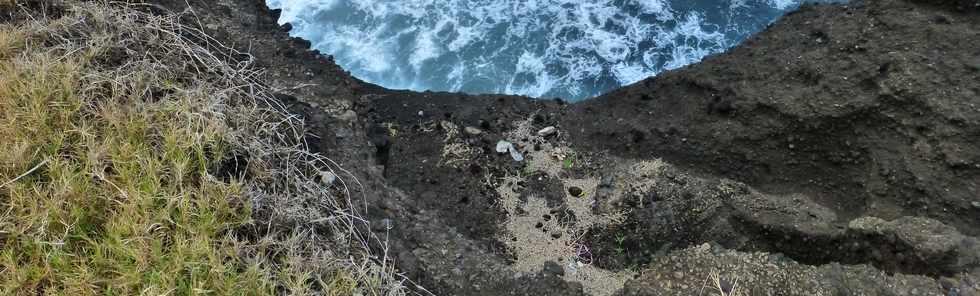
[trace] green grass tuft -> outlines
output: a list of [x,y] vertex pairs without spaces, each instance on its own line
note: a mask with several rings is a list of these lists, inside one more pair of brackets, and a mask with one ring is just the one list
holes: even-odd
[[[153,16],[128,7],[76,2],[55,19],[32,15],[12,24],[0,24],[0,269],[0,295],[303,295],[315,293],[330,295],[404,295],[403,287],[387,258],[380,258],[384,264],[373,263],[367,241],[377,239],[357,232],[357,213],[350,202],[347,182],[333,188],[315,181],[312,175],[343,169],[328,159],[304,150],[301,122],[278,107],[256,71],[234,60],[230,51],[200,31],[180,24],[178,16]],[[226,167],[229,160],[244,155],[247,161],[234,171]]]
[[212,294],[259,295],[272,293],[274,287],[261,268],[240,261],[226,233],[248,221],[251,212],[241,197],[242,187],[238,182],[224,182],[214,178],[213,171],[226,156],[225,130],[213,128],[221,124],[205,118],[196,121],[194,98],[185,92],[162,97],[137,93],[143,87],[166,88],[162,83],[140,73],[126,79],[106,76],[94,61],[91,51],[60,55],[39,48],[18,28],[4,27],[0,34],[0,145],[11,148],[0,151],[0,203],[5,210],[0,219],[0,270],[1,294],[95,294],[118,295],[147,294]]

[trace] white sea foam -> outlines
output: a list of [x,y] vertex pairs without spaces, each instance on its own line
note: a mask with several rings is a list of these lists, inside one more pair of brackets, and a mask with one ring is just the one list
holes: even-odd
[[534,96],[560,96],[573,99],[588,97],[671,69],[675,69],[698,61],[707,55],[724,51],[740,39],[763,27],[785,10],[797,6],[799,0],[600,0],[267,0],[270,7],[284,9],[280,21],[292,23],[295,29],[291,34],[309,39],[322,51],[334,55],[338,63],[362,79],[392,88],[429,89],[483,93],[496,92]]
[[423,31],[418,34],[417,41],[416,39],[414,49],[409,58],[409,62],[412,66],[416,73],[419,73],[424,62],[431,59],[438,57],[442,51],[439,44],[435,41],[434,32],[432,31]]
[[783,10],[791,8],[796,6],[800,3],[794,0],[768,0],[769,4],[773,7],[777,9]]
[[664,20],[673,19],[673,13],[670,8],[669,4],[663,0],[636,0],[642,9],[642,12],[646,14],[656,15],[658,19]]
[[290,22],[303,21],[302,17],[312,14],[316,14],[321,11],[333,9],[338,2],[344,0],[268,0],[268,6],[270,7],[283,9],[283,13],[280,18],[281,22]]

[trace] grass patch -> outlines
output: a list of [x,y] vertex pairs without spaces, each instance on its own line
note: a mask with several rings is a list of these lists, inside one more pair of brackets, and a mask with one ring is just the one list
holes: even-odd
[[[40,47],[44,37],[26,33],[20,28],[3,27],[0,35],[0,147],[9,147],[0,152],[0,180],[8,180],[0,190],[0,201],[6,210],[0,220],[3,247],[0,256],[4,294],[58,293],[107,294],[192,294],[200,292],[223,294],[259,295],[273,293],[273,285],[260,267],[243,263],[235,254],[232,241],[224,237],[230,230],[247,222],[250,214],[238,182],[221,182],[212,173],[227,153],[228,128],[220,121],[207,117],[200,103],[208,101],[157,75],[139,71],[124,73],[101,69],[97,60],[104,51],[98,46],[71,53]],[[153,88],[172,93],[163,97],[144,90]]]
[[[319,185],[312,176],[339,168],[334,162],[303,150],[302,123],[279,109],[248,64],[238,63],[241,53],[229,53],[199,31],[180,25],[177,16],[152,16],[127,7],[112,7],[96,4],[73,4],[57,19],[29,18],[16,24],[0,24],[0,148],[0,221],[0,295],[68,294],[93,295],[255,295],[324,293],[330,295],[359,294],[400,294],[401,286],[388,264],[370,265],[369,236],[355,231],[356,212],[350,202],[346,182],[338,186]],[[316,213],[297,212],[295,204]]]
[[[260,270],[237,264],[234,252],[222,252],[230,244],[223,234],[247,221],[250,212],[241,199],[241,184],[218,181],[210,172],[225,155],[224,130],[214,121],[193,118],[201,106],[195,106],[196,99],[185,93],[164,98],[139,94],[139,89],[154,83],[151,77],[118,79],[91,67],[97,50],[60,56],[33,48],[17,53],[15,47],[6,47],[2,56],[7,57],[0,65],[0,146],[13,148],[0,152],[0,180],[13,180],[2,188],[2,202],[6,212],[0,219],[3,231],[3,250],[0,255],[5,292],[27,292],[133,294],[190,294],[200,290],[226,294],[264,294],[272,291],[270,282],[261,276]],[[20,35],[4,29],[2,40],[16,44]]]

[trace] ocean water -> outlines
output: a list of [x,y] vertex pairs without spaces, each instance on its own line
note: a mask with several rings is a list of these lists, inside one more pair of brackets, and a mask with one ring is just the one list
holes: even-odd
[[334,57],[337,63],[360,79],[393,89],[516,94],[542,98],[562,98],[573,101],[589,98],[662,72],[697,62],[708,55],[722,52],[762,29],[785,13],[799,6],[801,0],[268,0],[269,7],[283,9],[280,22],[294,24],[292,35],[310,40],[315,48]]

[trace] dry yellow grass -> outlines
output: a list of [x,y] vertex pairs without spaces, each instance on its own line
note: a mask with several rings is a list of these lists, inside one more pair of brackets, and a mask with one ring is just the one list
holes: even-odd
[[[11,148],[0,151],[0,180],[5,180],[1,195],[5,213],[0,218],[4,236],[0,262],[5,291],[20,294],[47,293],[92,295],[105,293],[124,294],[189,294],[199,290],[225,294],[236,291],[248,294],[270,294],[273,287],[258,268],[236,262],[234,255],[221,252],[229,242],[223,234],[248,220],[248,211],[240,197],[240,184],[219,181],[208,172],[223,158],[223,134],[210,120],[193,120],[192,99],[180,96],[161,100],[136,93],[142,85],[152,83],[138,78],[114,81],[89,67],[92,57],[85,53],[62,56],[31,48],[29,52],[6,52],[4,56],[17,55],[0,63],[0,146]],[[104,83],[120,83],[114,86],[93,86]]]
[[[373,295],[403,293],[390,268],[366,264],[369,250],[328,250],[329,245],[308,238],[330,234],[341,245],[367,241],[349,224],[356,213],[336,198],[338,191],[316,185],[308,175],[333,168],[326,159],[302,151],[301,122],[277,109],[256,79],[255,72],[190,41],[173,18],[152,16],[127,9],[94,4],[77,4],[58,19],[40,19],[0,25],[0,263],[0,295],[72,294],[77,295],[251,295],[324,293],[330,295],[360,294]],[[338,233],[318,234],[308,229],[319,225],[295,226],[302,217],[272,210],[285,207],[274,203],[299,197],[324,201],[321,215],[346,214],[329,222]],[[246,167],[233,172],[222,165],[235,155],[250,155]],[[275,229],[284,220],[294,224]],[[254,221],[256,216],[268,217],[269,221]]]
[[0,218],[3,234],[0,262],[4,294],[46,293],[91,295],[100,294],[187,294],[209,291],[219,294],[269,294],[274,287],[259,266],[243,264],[227,247],[234,243],[224,236],[229,230],[247,221],[250,212],[241,198],[241,184],[217,180],[211,173],[226,152],[222,122],[198,116],[201,108],[189,92],[160,97],[142,91],[150,87],[173,91],[180,86],[169,86],[142,72],[121,78],[115,72],[98,69],[99,48],[95,47],[72,53],[46,49],[36,43],[46,36],[32,36],[9,26],[0,32],[0,148],[0,178],[0,200],[5,210]]

